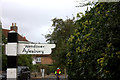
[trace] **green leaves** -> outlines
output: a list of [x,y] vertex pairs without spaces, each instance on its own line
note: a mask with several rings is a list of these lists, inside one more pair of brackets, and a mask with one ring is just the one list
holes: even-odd
[[61,66],[62,67],[66,67],[67,60],[66,55],[68,51],[68,50],[67,46],[68,47],[67,43],[69,39],[70,41],[73,39],[70,40],[69,38],[73,33],[74,31],[77,27],[76,28],[74,18],[72,19],[66,19],[66,20],[54,18],[53,20],[52,18],[53,23],[52,26],[54,30],[53,30],[52,34],[48,34],[47,33],[46,38],[49,43],[55,43],[56,44],[56,48],[54,49],[52,54],[50,55],[52,55],[52,59],[55,60],[54,64],[59,67]]
[[32,60],[32,55],[19,55],[18,58],[18,66],[26,66],[30,67],[31,70],[33,66],[32,62],[33,58]]
[[[86,12],[85,16],[83,16],[78,20],[76,22],[78,28],[74,33],[69,39],[68,46],[69,51],[67,55],[69,64],[68,63],[68,67],[69,73],[68,71],[69,77],[69,79],[74,78],[77,80],[79,80],[79,77],[81,77],[81,79],[88,80],[96,79],[98,80],[105,79],[114,80],[118,78],[118,74],[120,75],[118,72],[120,69],[118,62],[119,59],[120,61],[119,53],[120,47],[119,45],[117,46],[120,42],[116,42],[119,40],[120,34],[120,33],[117,32],[120,31],[120,25],[118,22],[120,19],[120,17],[118,7],[120,10],[120,7],[117,6],[120,5],[120,3],[98,3],[100,4],[96,4],[94,8],[93,8],[89,11]],[[78,17],[81,17],[79,16],[81,15],[77,14]],[[70,62],[71,60],[72,64],[70,64]],[[115,13],[112,13],[113,12]],[[116,20],[113,20],[114,19]],[[80,73],[82,74],[79,74]]]
[[73,19],[66,19],[65,21],[61,19],[54,18],[52,27],[54,27],[54,30],[52,34],[45,35],[49,43],[55,43],[57,46],[54,50],[52,54],[52,57],[55,62],[56,66],[60,66],[61,65],[67,67],[67,70],[69,77],[70,80],[94,80],[92,79],[101,80],[105,79],[110,80],[116,80],[119,78],[120,66],[119,62],[120,58],[119,52],[120,50],[120,25],[120,14],[119,16],[120,10],[120,2],[116,3],[96,3],[94,7],[89,11],[86,11],[85,15],[82,13],[81,12],[76,15],[77,16],[77,20],[76,21]]

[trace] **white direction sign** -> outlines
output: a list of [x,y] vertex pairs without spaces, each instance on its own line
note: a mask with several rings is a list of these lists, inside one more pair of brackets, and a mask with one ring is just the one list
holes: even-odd
[[18,43],[18,54],[51,54],[52,50],[52,48],[55,48],[55,44],[26,44]]

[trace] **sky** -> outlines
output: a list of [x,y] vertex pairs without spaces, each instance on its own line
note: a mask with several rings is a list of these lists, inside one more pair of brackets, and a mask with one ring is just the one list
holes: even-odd
[[85,12],[85,11],[87,7],[74,7],[78,5],[78,3],[76,3],[76,0],[3,0],[1,1],[0,2],[0,14],[1,18],[0,18],[2,23],[2,27],[5,29],[10,29],[10,25],[11,27],[12,23],[16,23],[18,27],[18,33],[26,37],[26,39],[32,42],[35,42],[46,43],[46,40],[44,36],[45,35],[49,33],[49,30],[51,30],[52,21],[50,21],[54,18],[60,18],[66,20],[64,19],[70,18],[75,17],[78,12]]

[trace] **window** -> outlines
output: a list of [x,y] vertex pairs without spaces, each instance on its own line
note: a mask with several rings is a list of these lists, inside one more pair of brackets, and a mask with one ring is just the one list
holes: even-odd
[[36,62],[41,62],[41,57],[37,57]]

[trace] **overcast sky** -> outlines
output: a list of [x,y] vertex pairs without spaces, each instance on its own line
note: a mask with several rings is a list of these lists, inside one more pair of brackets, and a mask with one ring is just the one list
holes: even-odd
[[2,11],[1,19],[3,27],[3,28],[8,29],[9,29],[12,23],[16,23],[18,27],[18,31],[22,36],[26,36],[26,37],[29,41],[36,42],[45,43],[45,39],[43,35],[41,34],[47,34],[51,28],[52,22],[51,20],[56,17],[58,18],[67,19],[66,15],[67,16],[70,18],[72,18],[73,14],[75,17],[77,13],[80,12],[84,12],[86,9],[86,7],[77,8],[74,6],[78,5],[75,1],[77,0],[2,0],[0,3],[0,7],[3,7],[0,10]]

